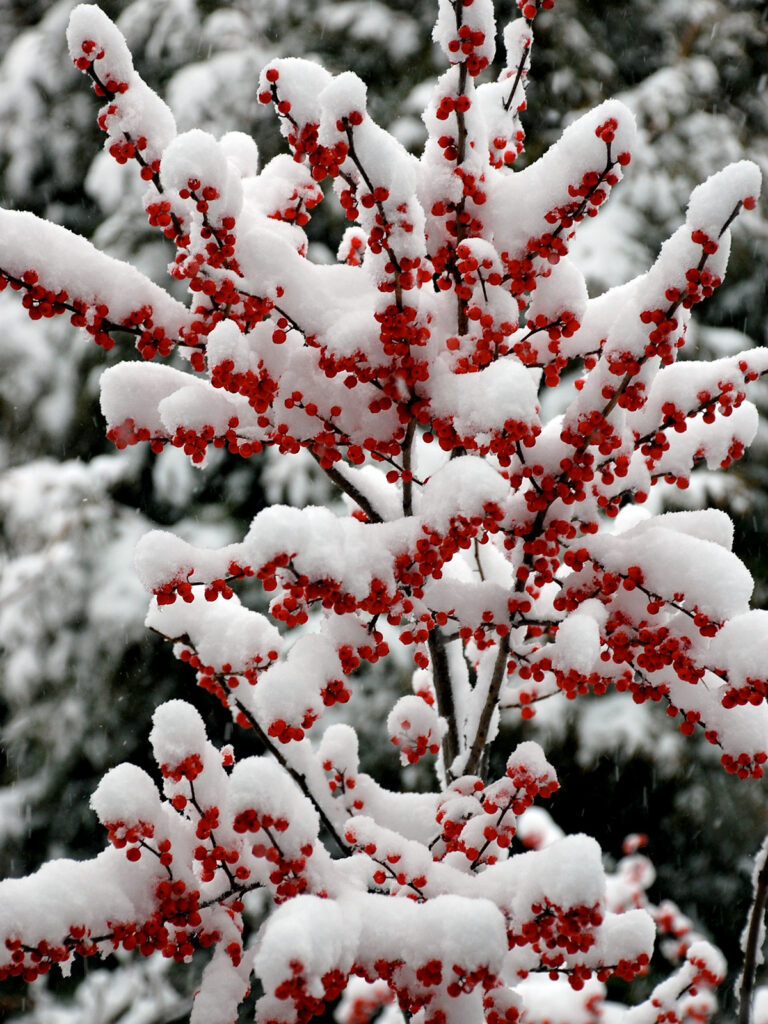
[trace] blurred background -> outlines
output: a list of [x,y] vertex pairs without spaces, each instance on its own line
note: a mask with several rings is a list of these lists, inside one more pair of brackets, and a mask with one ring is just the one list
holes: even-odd
[[[246,462],[219,452],[201,472],[172,447],[156,458],[145,445],[117,453],[106,440],[98,402],[98,376],[112,360],[135,357],[128,339],[107,355],[63,321],[30,322],[14,295],[0,294],[0,874],[24,876],[52,857],[88,858],[105,845],[87,800],[107,768],[125,759],[150,768],[146,741],[153,709],[165,698],[182,695],[200,706],[215,740],[228,740],[231,728],[217,703],[195,690],[191,676],[143,626],[147,600],[132,571],[132,545],[155,524],[215,546],[240,538],[263,504],[278,501],[299,505],[338,500],[308,458],[261,455]],[[760,0],[558,0],[554,10],[538,17],[528,97],[526,163],[540,155],[574,115],[610,96],[619,96],[636,112],[640,141],[625,180],[598,219],[583,226],[573,250],[594,295],[645,270],[681,219],[692,187],[727,163],[748,156],[768,171],[768,14]],[[626,833],[645,832],[658,876],[651,895],[674,900],[738,967],[738,941],[747,908],[752,857],[768,827],[768,801],[764,782],[741,782],[724,774],[714,747],[682,738],[664,712],[612,696],[544,705],[531,723],[508,722],[509,744],[527,735],[541,740],[563,784],[550,809],[561,828],[594,834],[609,857],[618,857]],[[419,115],[442,63],[430,42],[434,0],[107,0],[101,5],[126,35],[138,72],[171,104],[179,129],[242,130],[256,137],[264,163],[283,148],[273,114],[257,102],[259,70],[275,55],[313,57],[335,71],[351,68],[368,83],[370,112],[417,153],[425,135]],[[168,244],[146,226],[137,174],[106,157],[95,121],[99,103],[68,57],[64,33],[72,1],[0,0],[0,202],[64,224],[167,285]],[[186,1019],[197,975],[160,961],[124,958],[76,967],[71,978],[0,987],[0,1019],[29,1024],[158,1024]],[[737,223],[726,285],[698,310],[686,357],[703,359],[768,342],[768,210],[764,203]],[[768,426],[764,418],[749,457],[725,474],[697,473],[688,492],[658,490],[657,504],[679,508],[706,502],[729,511],[736,523],[736,548],[755,576],[755,606],[768,607]],[[388,708],[408,679],[408,658],[363,672],[346,715],[363,733],[364,768],[392,786],[429,787],[427,771],[401,770],[382,727]],[[321,205],[310,226],[314,258],[331,259],[344,227],[332,204]],[[512,0],[496,3],[499,28],[518,13]],[[763,413],[768,412],[768,390],[759,384],[751,394]],[[726,1020],[732,1003],[725,985]]]

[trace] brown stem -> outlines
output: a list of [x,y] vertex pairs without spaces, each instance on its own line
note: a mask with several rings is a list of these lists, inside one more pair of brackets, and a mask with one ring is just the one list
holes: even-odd
[[446,777],[449,781],[453,779],[451,768],[459,750],[456,716],[451,679],[444,639],[438,629],[432,629],[428,637],[428,646],[431,662],[438,714],[446,721],[448,727],[442,742],[442,750]]
[[416,422],[412,417],[408,423],[402,449],[403,455],[403,516],[413,516],[413,488],[412,465],[412,451]]
[[[358,505],[371,523],[383,523],[383,518],[373,507],[366,497],[335,467],[322,467],[325,473],[332,482]],[[309,449],[313,457],[319,462],[318,457]]]
[[519,64],[516,71],[516,75],[509,96],[503,103],[504,111],[508,112],[522,77],[530,52],[530,46],[525,47]]
[[[463,164],[466,154],[466,144],[467,138],[466,121],[463,111],[456,111],[457,123],[457,156],[456,161],[457,165]],[[461,63],[459,70],[459,80],[458,87],[459,95],[463,95],[467,82],[467,70],[466,63]]]
[[507,658],[509,651],[509,634],[508,632],[499,640],[499,647],[486,701],[482,711],[475,736],[464,771],[467,774],[480,774],[480,768],[487,741],[493,714],[496,709],[501,688],[505,676]]
[[226,900],[235,895],[239,899],[247,893],[263,887],[262,883],[258,882],[247,884],[241,884],[236,882],[229,890],[215,897],[202,901],[198,905],[198,909],[206,909],[211,906],[224,904]]
[[744,958],[741,976],[738,985],[738,1024],[750,1024],[752,1017],[752,1005],[754,990],[756,969],[763,938],[763,926],[766,902],[768,895],[768,837],[764,842],[755,859],[755,872],[753,886],[753,899],[749,914],[747,935],[744,951]]
[[486,577],[485,576],[481,562],[480,553],[480,546],[476,537],[474,540],[474,555],[475,561],[481,581],[485,582]]

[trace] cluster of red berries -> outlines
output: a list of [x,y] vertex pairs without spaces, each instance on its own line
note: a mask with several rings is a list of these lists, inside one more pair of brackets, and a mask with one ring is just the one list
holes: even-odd
[[[355,775],[350,771],[336,766],[331,759],[326,759],[323,763],[323,769],[327,776],[328,786],[331,793],[336,797],[342,796],[356,789],[357,783]],[[354,809],[358,811],[363,809],[364,803],[362,800],[354,800]]]
[[176,782],[180,782],[182,778],[186,779],[191,782],[203,771],[203,764],[199,753],[193,752],[179,762],[174,765],[164,764],[161,765],[161,771],[164,777]]
[[764,776],[764,766],[768,758],[768,754],[764,751],[759,751],[751,755],[744,752],[735,757],[726,753],[721,754],[721,762],[727,773],[736,775],[740,779],[754,778],[758,779]]
[[[283,1014],[274,1017],[276,1010],[272,1007],[269,1015],[264,1024],[306,1024],[315,1017],[323,1013],[327,1003],[336,1001],[346,986],[348,975],[336,968],[330,970],[319,979],[322,986],[322,998],[316,994],[316,988],[304,974],[305,968],[301,961],[293,960],[288,964],[291,974],[275,987],[274,994],[276,1000],[288,1003]],[[379,1006],[382,1000],[377,1000],[375,1005]]]
[[759,678],[747,676],[743,685],[739,686],[733,685],[729,687],[722,699],[722,704],[726,708],[749,705],[760,706],[768,696],[768,678]]
[[69,295],[64,289],[55,292],[40,285],[38,272],[29,269],[23,273],[20,279],[7,272],[0,269],[0,292],[10,284],[11,288],[16,291],[24,289],[25,293],[22,298],[22,305],[27,311],[31,319],[35,320],[54,317],[70,309],[74,310],[74,315],[79,315],[84,312],[86,308],[84,304],[77,305],[69,300]]
[[603,913],[598,905],[590,906],[578,905],[565,908],[545,900],[531,905],[530,918],[517,928],[508,930],[508,941],[511,949],[515,946],[531,946],[534,952],[540,955],[551,955],[548,951],[561,950],[571,956],[589,951],[596,942],[595,930],[603,923]]
[[554,6],[555,0],[516,0],[518,7],[522,14],[528,21],[532,21],[540,10],[551,10]]
[[136,950],[146,957],[157,951],[179,963],[189,960],[197,946],[205,948],[221,940],[219,931],[207,932],[201,925],[198,890],[188,890],[183,880],[161,881],[155,889],[156,911],[143,923],[127,922],[112,925],[108,934],[99,937],[99,945],[94,941],[88,929],[82,925],[72,924],[64,941],[54,946],[42,939],[35,947],[24,946],[20,939],[7,939],[5,944],[10,955],[8,964],[0,967],[0,981],[10,977],[19,977],[28,983],[48,972],[54,963],[65,963],[73,954],[83,957],[98,955],[104,942],[109,942],[114,950],[122,948],[128,951]]
[[478,28],[472,28],[467,22],[458,27],[457,34],[447,43],[449,54],[456,56],[456,62],[463,61],[466,65],[468,73],[473,77],[479,75],[489,64],[488,58],[484,53],[480,52],[484,46],[486,41],[485,33]]
[[126,855],[129,860],[134,861],[141,858],[140,846],[144,840],[154,837],[155,828],[153,823],[139,820],[131,825],[122,820],[104,823],[108,833],[108,840],[117,850],[126,848]]
[[400,749],[402,755],[409,764],[415,764],[428,753],[435,755],[439,754],[440,746],[429,729],[426,734],[416,732],[409,719],[404,718],[398,723],[399,732],[391,737],[391,742]]
[[74,60],[75,65],[81,70],[88,70],[96,60],[100,60],[104,58],[105,54],[103,47],[101,47],[93,40],[87,39],[82,41],[81,48],[83,55],[78,57]]

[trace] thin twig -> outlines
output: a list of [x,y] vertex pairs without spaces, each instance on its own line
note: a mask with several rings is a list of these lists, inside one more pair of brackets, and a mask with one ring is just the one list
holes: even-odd
[[[348,480],[338,468],[332,467],[321,467],[331,481],[359,506],[371,523],[383,523],[383,518],[374,508],[368,500],[357,487]],[[311,456],[319,463],[319,457],[309,448]]]
[[493,714],[496,709],[501,688],[506,672],[506,664],[509,651],[509,631],[499,640],[499,647],[486,701],[481,713],[474,740],[470,749],[469,756],[464,770],[465,774],[479,774],[479,770],[486,745]]
[[412,451],[416,422],[412,417],[408,423],[403,444],[403,472],[402,476],[403,484],[403,516],[413,516],[413,487],[412,464]]
[[458,753],[458,736],[455,707],[450,673],[444,640],[438,628],[429,631],[428,642],[438,714],[447,722],[447,730],[442,742],[442,749],[446,779],[452,781],[451,767]]
[[768,897],[768,837],[766,837],[755,859],[753,882],[753,899],[749,914],[742,971],[737,987],[738,1001],[738,1024],[750,1024],[752,1018],[753,1000],[756,968],[764,935],[763,926],[766,901]]

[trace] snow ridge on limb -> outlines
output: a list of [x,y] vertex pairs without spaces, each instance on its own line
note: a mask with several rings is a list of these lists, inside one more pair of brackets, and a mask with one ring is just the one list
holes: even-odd
[[523,150],[525,134],[519,115],[526,109],[525,91],[530,68],[532,33],[529,24],[518,18],[504,28],[504,42],[506,50],[506,66],[495,83],[482,83],[476,91],[488,129],[490,163],[496,167],[511,165]]
[[112,335],[116,330],[134,334],[138,349],[153,349],[167,355],[173,348],[185,345],[184,336],[191,326],[192,319],[186,307],[134,267],[99,251],[86,239],[62,227],[23,211],[0,210],[0,290],[8,286],[22,293],[22,302],[33,320],[68,314],[73,324],[83,327],[103,349],[111,349],[115,343]]
[[574,233],[576,224],[586,217],[593,217],[623,175],[623,169],[630,161],[635,128],[633,114],[618,100],[607,100],[568,126],[559,140],[535,164],[512,176],[496,173],[490,177],[489,203],[495,243],[507,266],[507,273],[524,287],[535,277],[546,273],[549,265],[555,265],[567,252],[567,243]]
[[79,4],[71,12],[67,30],[67,41],[71,57],[76,66],[91,77],[97,95],[108,100],[99,113],[99,125],[109,136],[104,146],[120,164],[134,158],[140,166],[142,179],[159,185],[159,167],[163,151],[176,135],[175,120],[170,109],[155,92],[146,85],[134,68],[130,52],[120,31],[96,5]]
[[[193,706],[177,699],[157,708],[150,737],[163,789],[131,764],[112,769],[93,797],[111,847],[93,862],[50,864],[29,879],[0,883],[0,976],[37,977],[54,963],[124,948],[189,962],[198,949],[214,947],[193,1010],[193,1021],[231,1022],[254,967],[265,990],[256,1008],[259,1024],[303,1024],[346,990],[374,1010],[389,999],[415,1024],[514,1024],[559,1012],[568,1020],[709,1020],[723,965],[672,905],[652,906],[645,895],[654,873],[633,839],[614,876],[606,877],[594,839],[562,835],[540,806],[558,787],[556,772],[535,742],[491,760],[503,713],[532,717],[540,700],[614,690],[663,705],[685,736],[701,729],[730,773],[759,778],[767,758],[764,613],[750,611],[751,577],[731,551],[732,528],[721,512],[648,516],[633,510],[661,480],[684,488],[699,461],[723,467],[741,455],[757,424],[745,387],[768,369],[762,349],[709,363],[677,362],[692,307],[717,288],[725,271],[732,219],[755,203],[760,175],[748,162],[729,167],[693,192],[686,219],[645,275],[592,301],[567,248],[580,221],[597,215],[630,162],[634,126],[627,108],[611,100],[578,119],[539,161],[516,173],[534,20],[552,1],[519,0],[522,16],[506,30],[507,64],[498,81],[477,85],[493,57],[494,15],[490,0],[441,0],[435,37],[451,66],[438,80],[424,116],[429,140],[417,159],[372,120],[361,79],[288,58],[271,62],[262,72],[259,99],[273,105],[291,151],[263,168],[247,139],[176,129],[137,77],[120,33],[95,7],[76,7],[70,29],[72,56],[107,102],[99,117],[116,160],[134,160],[148,184],[145,213],[176,247],[169,275],[188,287],[189,307],[57,227],[5,212],[0,266],[34,318],[68,312],[105,346],[118,329],[133,333],[146,360],[188,347],[192,369],[125,361],[102,376],[102,408],[115,445],[178,446],[199,466],[213,447],[250,459],[269,446],[286,455],[306,449],[349,502],[351,514],[274,506],[259,512],[243,540],[212,550],[155,530],[138,545],[135,568],[152,599],[146,625],[167,639],[199,687],[232,715],[235,742],[217,750]],[[323,718],[358,697],[360,665],[386,659],[394,642],[410,650],[415,671],[386,718],[387,735],[404,765],[434,758],[436,786],[430,793],[394,793],[360,770],[358,739],[350,726]],[[647,970],[656,924],[685,963],[642,1004],[624,1013],[605,1003],[605,981]],[[328,177],[348,224],[335,267],[311,262],[304,228]],[[260,888],[273,906],[251,950],[243,946],[244,898]],[[269,595],[268,615],[245,608],[236,591],[246,579]],[[57,910],[44,920],[28,909],[55,896]],[[247,733],[264,753],[249,756]]]

